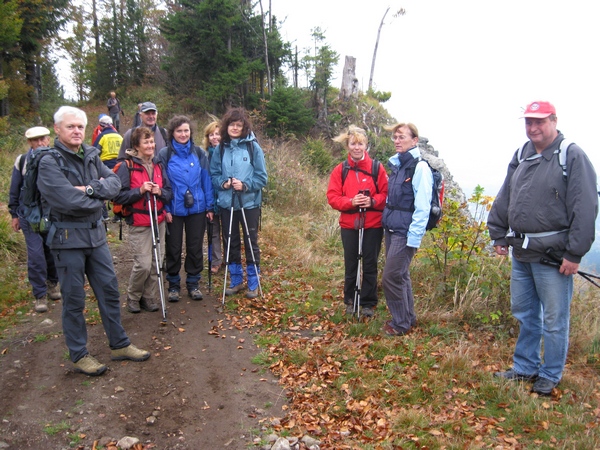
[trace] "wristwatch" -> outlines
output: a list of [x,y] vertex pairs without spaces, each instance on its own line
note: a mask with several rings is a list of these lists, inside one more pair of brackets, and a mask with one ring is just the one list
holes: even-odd
[[88,185],[85,187],[85,191],[86,195],[90,196],[90,197],[94,194],[94,190],[92,186]]

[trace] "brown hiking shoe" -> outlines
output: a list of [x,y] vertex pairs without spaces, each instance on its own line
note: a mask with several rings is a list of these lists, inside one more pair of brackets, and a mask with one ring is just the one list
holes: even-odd
[[153,299],[147,299],[142,297],[139,303],[140,308],[144,310],[149,312],[153,312],[158,311],[159,307],[155,300]]
[[203,299],[203,295],[199,288],[196,287],[189,290],[188,289],[188,293],[192,300],[198,301]]
[[241,283],[237,285],[226,289],[225,291],[225,295],[228,296],[234,295],[243,290],[244,289],[244,285],[245,284]]
[[139,349],[132,344],[128,346],[120,349],[111,350],[111,360],[127,360],[138,361],[138,362],[147,360],[150,356],[150,352],[143,350]]
[[82,358],[75,363],[74,364],[76,372],[82,373],[91,376],[97,376],[103,374],[107,370],[107,366],[98,362],[95,358],[88,354]]
[[48,305],[46,296],[45,296],[38,298],[35,300],[35,304],[34,308],[36,312],[40,313],[47,312],[48,310]]
[[62,297],[59,284],[49,281],[47,281],[47,293],[48,299],[53,301],[57,301],[62,299]]
[[140,306],[140,301],[127,298],[127,310],[132,313],[138,313],[141,311]]

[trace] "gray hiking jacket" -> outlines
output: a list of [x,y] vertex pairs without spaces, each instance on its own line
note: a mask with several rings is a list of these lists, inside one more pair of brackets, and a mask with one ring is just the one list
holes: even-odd
[[567,159],[567,176],[565,181],[558,157],[555,153],[564,137],[559,131],[557,138],[541,153],[541,157],[529,160],[526,159],[535,154],[535,147],[531,142],[527,142],[522,155],[523,161],[519,163],[516,151],[509,165],[506,178],[492,206],[488,219],[489,236],[494,240],[494,245],[511,245],[513,249],[513,257],[522,262],[539,262],[541,257],[545,256],[547,250],[552,249],[555,256],[566,258],[569,262],[579,263],[584,255],[588,252],[595,238],[595,220],[598,210],[598,197],[595,171],[587,156],[580,147],[574,144],[568,148]]
[[[46,156],[40,161],[37,185],[41,194],[44,213],[49,215],[50,227],[47,238],[47,243],[51,249],[96,248],[106,243],[106,233],[102,221],[102,211],[103,201],[114,198],[120,191],[121,185],[119,177],[101,162],[98,149],[84,144],[84,159],[64,147],[56,138],[54,145],[61,155],[65,165],[62,169],[54,157]],[[73,186],[87,186],[88,184],[94,189],[94,195],[90,196]]]

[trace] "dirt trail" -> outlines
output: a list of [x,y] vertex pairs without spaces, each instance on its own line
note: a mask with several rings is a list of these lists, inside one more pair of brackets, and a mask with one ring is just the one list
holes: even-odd
[[[109,371],[100,377],[88,377],[74,372],[68,359],[60,322],[61,302],[53,302],[48,313],[31,315],[0,342],[0,401],[0,448],[17,449],[91,449],[94,441],[104,438],[138,437],[142,443],[154,443],[156,449],[246,449],[260,428],[261,420],[280,416],[286,397],[272,375],[251,363],[251,359],[258,351],[248,330],[217,310],[223,274],[213,277],[213,296],[203,284],[204,301],[193,302],[183,290],[180,303],[168,303],[167,326],[161,325],[162,312],[131,314],[122,309],[122,322],[134,345],[151,351],[152,357],[143,363],[111,361],[102,324],[88,325],[88,347],[92,355],[109,366]],[[131,265],[128,246],[125,242],[112,250],[122,293],[126,287]],[[149,417],[155,417],[154,425],[147,422]]]

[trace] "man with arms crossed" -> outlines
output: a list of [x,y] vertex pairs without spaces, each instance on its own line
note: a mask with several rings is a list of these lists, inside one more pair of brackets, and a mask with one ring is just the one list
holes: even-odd
[[101,220],[103,200],[111,199],[118,194],[121,186],[119,178],[101,162],[96,148],[83,144],[87,122],[85,112],[74,107],[62,106],[54,115],[55,147],[64,162],[64,167],[53,157],[44,156],[39,165],[38,184],[44,212],[49,214],[50,223],[47,242],[54,256],[63,297],[62,322],[66,343],[76,371],[89,375],[101,375],[108,368],[90,355],[87,349],[87,332],[84,314],[85,298],[84,284],[86,275],[96,297],[103,325],[111,350],[111,359],[141,361],[147,360],[151,354],[132,345],[121,324],[119,292],[117,280],[106,238],[106,232]]

